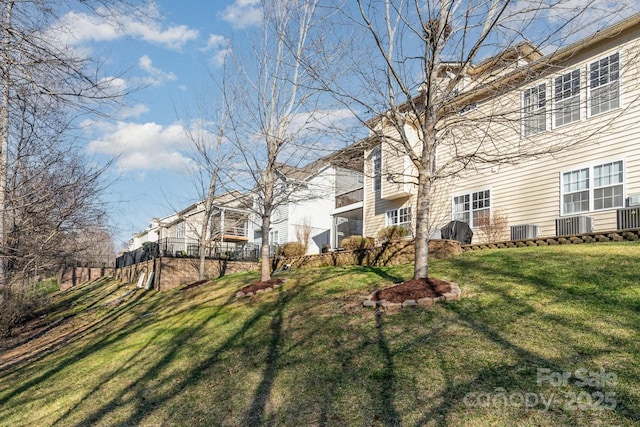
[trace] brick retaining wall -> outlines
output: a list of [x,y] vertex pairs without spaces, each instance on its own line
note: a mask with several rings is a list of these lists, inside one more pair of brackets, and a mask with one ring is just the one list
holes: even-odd
[[[126,267],[116,269],[115,274],[116,279],[130,283],[135,283],[143,272],[145,275],[145,280],[147,280],[151,271],[154,271],[154,289],[162,291],[192,283],[198,280],[199,259],[191,258],[178,258],[162,257],[146,261]],[[205,276],[209,278],[217,278],[229,274],[259,269],[258,263],[253,262],[231,261],[207,259],[205,262]]]

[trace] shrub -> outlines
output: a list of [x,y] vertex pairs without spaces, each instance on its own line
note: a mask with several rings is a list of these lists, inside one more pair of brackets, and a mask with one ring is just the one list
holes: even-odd
[[374,244],[373,239],[360,236],[351,236],[344,238],[341,242],[341,246],[346,250],[353,250],[371,248],[375,245]]
[[486,216],[479,219],[476,225],[480,232],[484,237],[484,241],[487,243],[497,242],[501,240],[506,240],[508,236],[508,225],[509,223],[507,215],[502,209],[497,209],[492,212],[491,217]]
[[22,286],[13,284],[4,286],[0,291],[0,336],[7,336],[15,326],[19,325],[33,316],[36,311],[46,305],[46,298],[32,286]]
[[286,257],[296,257],[305,255],[306,251],[305,245],[301,243],[297,242],[288,242],[279,246],[277,253],[279,256]]
[[397,240],[407,236],[408,234],[408,230],[401,226],[395,225],[391,225],[393,226],[388,226],[382,229],[378,232],[377,237],[382,243],[387,242],[393,240]]

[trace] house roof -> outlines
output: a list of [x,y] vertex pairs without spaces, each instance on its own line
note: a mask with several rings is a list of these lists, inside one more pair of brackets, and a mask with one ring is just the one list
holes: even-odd
[[317,174],[324,168],[328,166],[333,166],[356,171],[363,172],[363,152],[366,147],[361,140],[353,143],[346,147],[331,153],[302,167],[293,166],[282,163],[277,163],[276,166],[279,173],[283,176],[288,179],[299,181],[304,181],[309,179]]
[[299,181],[305,181],[319,173],[322,169],[330,164],[327,156],[314,161],[302,167],[293,166],[282,163],[277,163],[276,166],[277,172],[281,174],[285,179]]
[[593,34],[557,50],[552,53],[539,57],[525,67],[520,67],[500,77],[479,86],[467,92],[462,93],[452,101],[452,110],[457,111],[461,105],[467,105],[475,100],[479,100],[501,92],[499,88],[505,89],[532,79],[536,79],[539,74],[549,70],[551,66],[557,65],[574,57],[578,54],[596,46],[601,43],[617,37],[630,30],[637,29],[640,24],[640,14],[636,14],[618,23],[600,30]]

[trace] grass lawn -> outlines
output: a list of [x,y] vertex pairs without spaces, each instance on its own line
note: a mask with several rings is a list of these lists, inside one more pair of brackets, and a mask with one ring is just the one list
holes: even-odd
[[1,346],[0,359],[0,426],[179,425],[402,426],[463,426],[636,425],[640,419],[640,243],[619,243],[541,247],[471,252],[454,259],[431,261],[431,276],[460,283],[463,299],[428,309],[410,309],[384,314],[360,306],[365,296],[373,290],[410,277],[413,266],[386,268],[359,267],[300,270],[282,274],[289,279],[280,289],[251,298],[235,299],[236,291],[259,278],[255,272],[229,276],[187,291],[160,292],[139,290],[107,280],[91,282],[56,294],[47,331],[26,342],[16,339]]

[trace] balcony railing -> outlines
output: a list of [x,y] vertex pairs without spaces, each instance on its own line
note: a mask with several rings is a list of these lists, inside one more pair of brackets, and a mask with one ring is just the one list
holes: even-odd
[[364,192],[363,188],[358,188],[360,189],[353,190],[343,194],[336,196],[335,203],[335,208],[340,208],[352,204],[363,201]]
[[234,227],[226,227],[223,234],[228,236],[247,237],[248,237],[248,230],[246,226],[245,227],[241,226],[238,226]]

